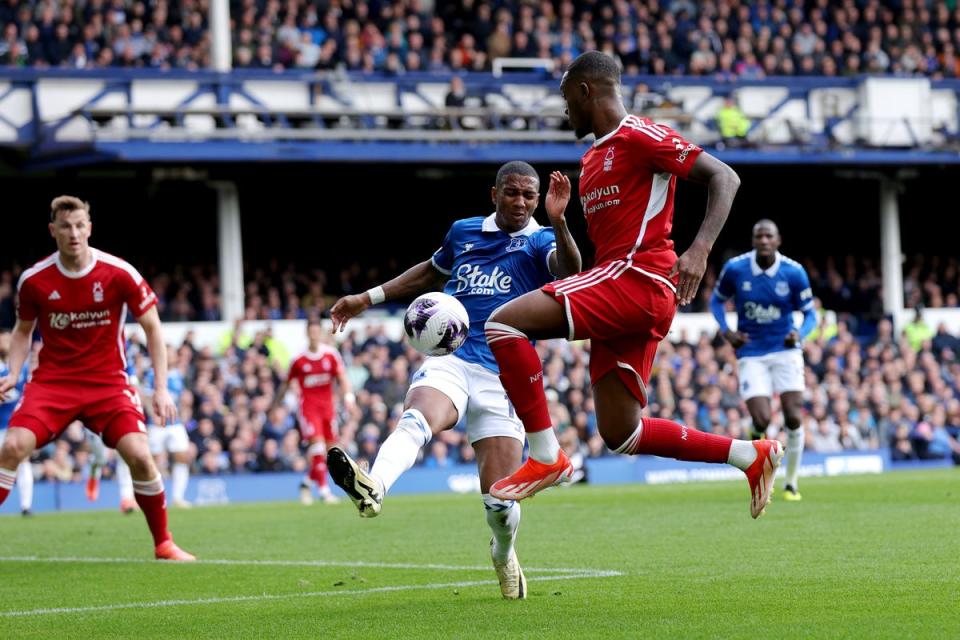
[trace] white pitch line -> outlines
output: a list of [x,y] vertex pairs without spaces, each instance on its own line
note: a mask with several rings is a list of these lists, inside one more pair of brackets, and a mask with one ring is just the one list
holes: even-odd
[[[451,588],[463,588],[499,584],[494,580],[481,580],[479,581],[466,581],[436,584],[387,586],[358,590],[321,591],[285,594],[266,594],[243,596],[156,601],[152,602],[137,602],[95,606],[50,608],[0,612],[0,618],[8,618],[81,613],[103,612],[128,609],[144,609],[229,603],[271,601],[301,598],[348,596],[360,596],[368,594],[420,590],[431,590]],[[553,581],[622,575],[617,572],[599,572],[595,575],[586,573],[546,576],[531,578],[531,581]]]
[[[137,563],[161,564],[166,566],[217,565],[258,566],[326,567],[398,569],[419,570],[464,571],[488,571],[490,566],[468,566],[437,564],[395,563],[381,563],[358,561],[294,560],[202,559],[188,563],[166,562],[143,558],[73,557],[12,556],[4,557],[0,556],[0,562],[73,563],[114,563],[118,564]],[[594,577],[613,577],[623,575],[620,571],[586,568],[525,568],[524,572],[556,573]]]

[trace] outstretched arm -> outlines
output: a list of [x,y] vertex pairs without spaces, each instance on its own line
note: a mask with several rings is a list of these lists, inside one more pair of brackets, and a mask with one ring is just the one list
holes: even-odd
[[708,256],[729,214],[735,196],[740,184],[740,180],[734,169],[704,151],[697,158],[688,176],[690,180],[705,184],[708,192],[706,214],[695,239],[689,248],[679,258],[670,275],[679,274],[678,302],[682,307],[693,300],[706,268]]
[[346,296],[337,301],[330,311],[335,331],[342,331],[349,319],[358,315],[371,306],[394,299],[407,297],[436,289],[445,277],[434,265],[430,259],[412,267],[399,276],[380,286],[363,293]]
[[550,177],[550,183],[546,199],[545,207],[556,237],[557,249],[549,258],[549,268],[551,273],[556,276],[562,278],[572,275],[581,271],[582,265],[581,255],[575,241],[570,232],[565,217],[565,211],[569,201],[571,190],[570,179],[559,171],[554,171]]

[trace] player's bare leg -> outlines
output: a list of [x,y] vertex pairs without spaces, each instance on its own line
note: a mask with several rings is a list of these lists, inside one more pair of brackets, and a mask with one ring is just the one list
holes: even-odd
[[116,447],[117,452],[129,466],[133,482],[135,498],[143,512],[154,540],[155,548],[156,559],[182,561],[193,561],[195,557],[179,548],[175,543],[167,527],[167,515],[163,482],[150,451],[146,435],[142,433],[128,433],[121,437]]
[[746,400],[747,407],[751,416],[753,431],[752,438],[760,438],[764,436],[772,418],[772,413],[771,398],[763,396],[756,396]]
[[549,417],[543,383],[542,361],[529,340],[569,337],[570,329],[562,306],[557,300],[537,289],[515,299],[495,311],[485,325],[486,338],[500,369],[500,379],[509,398],[524,426],[529,444],[529,458],[515,473],[494,483],[490,492],[492,496],[505,500],[520,500],[550,486],[569,479],[574,469],[561,449]]
[[750,511],[753,518],[759,517],[769,501],[775,474],[784,452],[777,440],[754,441],[734,440],[728,437],[704,432],[665,419],[641,417],[641,404],[624,382],[621,375],[634,375],[625,371],[612,371],[593,384],[599,434],[613,452],[630,455],[643,454],[672,458],[680,460],[730,464],[744,471],[747,477],[751,495]]
[[404,412],[396,427],[380,448],[372,468],[369,472],[361,468],[340,448],[332,446],[327,457],[331,476],[339,487],[344,490],[357,507],[362,517],[374,517],[380,513],[383,498],[402,473],[414,465],[421,449],[436,434],[455,425],[458,420],[458,412],[450,398],[440,391],[429,387],[417,387],[409,390],[404,405]]
[[7,431],[4,441],[0,450],[0,504],[1,506],[9,494],[17,478],[19,466],[31,455],[36,445],[36,436],[30,429],[12,426]]
[[502,596],[506,599],[525,599],[527,594],[526,580],[518,560],[514,545],[521,518],[520,504],[512,500],[502,500],[489,495],[490,487],[494,482],[515,472],[521,466],[523,445],[521,441],[510,437],[490,437],[472,443],[476,454],[482,495],[488,524],[492,532],[491,553],[493,564],[499,580]]
[[798,391],[780,393],[780,400],[784,416],[784,421],[787,431],[786,460],[786,478],[784,499],[788,501],[797,501],[801,500],[798,483],[800,466],[805,442],[805,435],[802,422],[802,410],[803,404],[802,393]]

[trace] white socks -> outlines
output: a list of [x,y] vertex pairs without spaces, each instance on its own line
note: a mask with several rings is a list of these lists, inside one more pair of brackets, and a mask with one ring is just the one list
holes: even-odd
[[34,483],[34,476],[32,466],[28,458],[19,464],[17,470],[16,479],[16,483],[19,493],[21,511],[30,510],[32,506]]
[[728,463],[744,471],[756,460],[757,455],[757,451],[752,441],[740,440],[733,440],[730,449],[728,456]]
[[402,473],[414,466],[421,448],[432,439],[432,432],[430,427],[422,413],[415,409],[407,409],[402,415],[393,433],[385,440],[378,453],[371,470],[369,474],[379,481],[384,494],[389,490]]
[[511,500],[506,501],[495,498],[486,493],[482,495],[486,514],[486,519],[493,534],[494,541],[492,551],[494,562],[500,565],[506,564],[513,548],[521,517],[520,505],[516,502]]
[[529,456],[535,460],[544,464],[550,465],[556,463],[560,450],[560,446],[553,427],[536,432],[527,432],[526,437],[529,444]]
[[116,467],[116,477],[118,484],[119,493],[121,500],[134,500],[134,491],[132,477],[128,465],[118,456]]
[[804,449],[805,439],[804,428],[801,426],[796,429],[791,430],[787,429],[786,463],[786,484],[791,486],[794,490],[798,490],[798,478],[801,458]]
[[184,501],[189,478],[189,466],[185,463],[172,463],[171,476],[172,485],[171,490],[173,501]]

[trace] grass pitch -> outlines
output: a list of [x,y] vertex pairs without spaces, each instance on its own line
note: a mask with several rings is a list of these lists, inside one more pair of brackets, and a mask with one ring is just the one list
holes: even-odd
[[351,505],[252,504],[171,512],[171,527],[179,544],[204,560],[194,565],[150,561],[152,548],[142,516],[109,512],[0,518],[0,628],[3,638],[543,638],[850,638],[960,638],[960,477],[956,469],[803,480],[803,502],[775,500],[761,520],[750,520],[746,482],[660,486],[639,485],[558,489],[524,502],[518,552],[530,583],[528,601],[501,601],[488,553],[489,536],[479,496],[389,497],[379,519],[361,520]]

